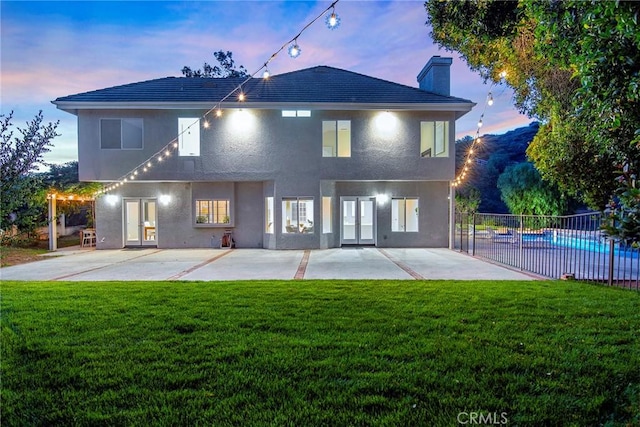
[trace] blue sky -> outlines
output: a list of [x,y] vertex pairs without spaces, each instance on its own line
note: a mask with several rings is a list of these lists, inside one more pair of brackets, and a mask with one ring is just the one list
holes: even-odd
[[[56,109],[50,102],[57,97],[134,82],[169,76],[180,76],[183,65],[199,68],[204,62],[215,63],[212,53],[221,49],[232,51],[237,65],[243,65],[251,72],[258,70],[267,59],[329,5],[330,1],[161,1],[122,2],[118,1],[4,1],[0,1],[0,88],[1,114],[14,110],[14,124],[21,125],[43,109],[46,121],[60,120],[59,134],[46,160],[59,163],[77,159],[76,117]],[[482,113],[489,87],[459,59],[457,54],[438,49],[429,36],[429,29],[425,24],[427,17],[422,0],[368,1],[341,0],[335,8],[343,23],[334,31],[326,29],[323,18],[308,28],[298,40],[303,54],[294,61],[283,50],[269,65],[270,73],[276,74],[319,65],[328,65],[416,87],[416,76],[432,54],[454,57],[452,68],[452,95],[472,100],[479,105],[456,123],[457,137],[475,134],[477,121]],[[529,123],[530,119],[518,113],[512,106],[511,92],[503,87],[493,89],[495,104],[486,110],[482,133],[501,133]]]

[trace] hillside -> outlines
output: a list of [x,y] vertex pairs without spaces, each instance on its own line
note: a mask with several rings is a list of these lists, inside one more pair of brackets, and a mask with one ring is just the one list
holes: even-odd
[[[526,161],[526,149],[538,131],[539,122],[533,122],[528,126],[519,128],[500,135],[482,135],[480,144],[476,146],[476,161],[470,169],[462,190],[471,187],[477,188],[481,194],[480,212],[503,213],[509,212],[505,204],[501,199],[497,184],[498,177],[504,170],[509,165]],[[467,137],[456,142],[456,170],[460,169],[464,162],[465,157],[473,138]]]

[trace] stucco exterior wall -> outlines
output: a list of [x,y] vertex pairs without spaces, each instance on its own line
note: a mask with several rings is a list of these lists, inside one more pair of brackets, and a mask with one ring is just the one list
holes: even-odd
[[[339,202],[339,197],[368,197],[384,196],[385,201],[380,197],[376,202],[376,246],[381,247],[445,247],[448,243],[448,182],[336,182],[336,196]],[[395,198],[415,198],[416,196],[419,200],[418,232],[393,232],[391,217],[391,200]],[[338,218],[338,228],[340,223]]]
[[[284,118],[280,110],[226,111],[221,119],[211,119],[209,128],[201,127],[200,157],[180,157],[176,154],[160,162],[153,160],[152,170],[112,192],[111,203],[103,196],[96,203],[98,249],[119,248],[124,246],[123,203],[128,198],[149,198],[157,201],[157,224],[155,244],[160,248],[219,247],[224,229],[232,229],[238,248],[307,249],[339,247],[341,243],[340,197],[386,195],[389,199],[388,203],[376,202],[376,244],[381,247],[446,247],[448,243],[448,181],[454,178],[454,155],[443,158],[424,158],[420,156],[420,121],[449,120],[449,153],[454,153],[454,112],[391,112],[396,121],[391,129],[380,128],[378,121],[381,111],[312,111],[312,117]],[[144,162],[178,134],[178,117],[200,117],[204,111],[152,110],[110,110],[86,111],[79,111],[79,160],[81,181],[114,181]],[[100,118],[142,117],[144,121],[144,147],[140,150],[100,150]],[[314,228],[312,233],[283,233],[282,198],[311,197],[314,201],[313,210]],[[351,120],[351,157],[322,157],[322,120]],[[419,197],[419,233],[391,232],[391,201],[395,197]],[[195,218],[195,204],[198,199],[230,199],[230,223],[217,225],[197,224]],[[322,197],[331,197],[332,228],[330,233],[323,233]],[[265,197],[274,197],[274,233],[267,233],[265,222]]]
[[[210,128],[201,128],[201,152],[199,157],[180,157],[176,154],[159,163],[153,160],[153,168],[139,178],[149,181],[257,181],[302,179],[347,180],[452,180],[454,176],[454,156],[443,158],[420,158],[420,121],[449,120],[449,152],[454,153],[454,112],[422,112],[406,111],[389,113],[395,118],[394,128],[385,130],[379,126],[380,111],[311,111],[311,117],[286,118],[281,116],[281,110],[225,110],[222,118],[209,118]],[[205,111],[183,110],[79,110],[79,150],[80,180],[85,181],[113,181],[137,167],[160,150],[178,135],[178,117],[200,117]],[[144,118],[143,149],[100,149],[100,118]],[[351,120],[351,158],[322,158],[322,120]]]

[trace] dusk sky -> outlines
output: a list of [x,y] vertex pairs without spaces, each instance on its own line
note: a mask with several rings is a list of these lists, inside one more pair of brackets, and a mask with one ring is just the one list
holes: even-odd
[[[59,97],[124,84],[170,76],[181,76],[182,66],[200,68],[204,62],[217,64],[212,53],[219,50],[232,51],[236,65],[244,65],[251,74],[259,69],[273,53],[330,5],[331,1],[150,1],[130,2],[108,1],[0,1],[1,44],[1,114],[14,111],[14,125],[22,126],[42,109],[46,122],[60,120],[54,149],[45,157],[48,162],[62,163],[77,159],[76,117],[55,108],[51,101]],[[459,59],[457,53],[441,50],[430,40],[423,0],[361,1],[341,0],[335,7],[341,21],[340,27],[332,31],[325,27],[324,18],[311,25],[298,40],[303,54],[294,60],[283,51],[268,65],[272,75],[320,65],[327,65],[415,87],[417,74],[432,55],[453,56],[451,94],[479,104],[471,112],[456,122],[457,138],[475,134],[477,123],[484,108],[489,87]],[[493,89],[494,105],[487,108],[481,133],[501,133],[527,124],[532,120],[513,109],[511,91],[499,86]]]

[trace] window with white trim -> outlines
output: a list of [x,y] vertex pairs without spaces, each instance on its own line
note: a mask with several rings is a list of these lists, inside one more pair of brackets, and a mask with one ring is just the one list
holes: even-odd
[[311,111],[309,110],[282,110],[282,117],[311,117]]
[[418,232],[419,207],[418,198],[393,198],[391,202],[392,214],[392,232]]
[[313,198],[297,197],[290,198],[282,198],[282,233],[314,233]]
[[196,216],[195,220],[196,224],[230,224],[230,201],[225,199],[217,199],[215,200],[196,200]]
[[200,156],[200,118],[178,118],[178,124],[179,156]]
[[274,233],[274,197],[265,197],[265,233],[270,234]]
[[106,119],[100,119],[100,149],[143,149],[143,119],[139,118],[115,119],[110,118]]
[[322,157],[351,157],[351,120],[335,120],[331,121],[322,121]]
[[332,212],[331,197],[322,197],[322,209],[323,229],[323,233],[332,233]]
[[423,121],[421,124],[421,130],[420,153],[421,157],[449,157],[449,121]]

